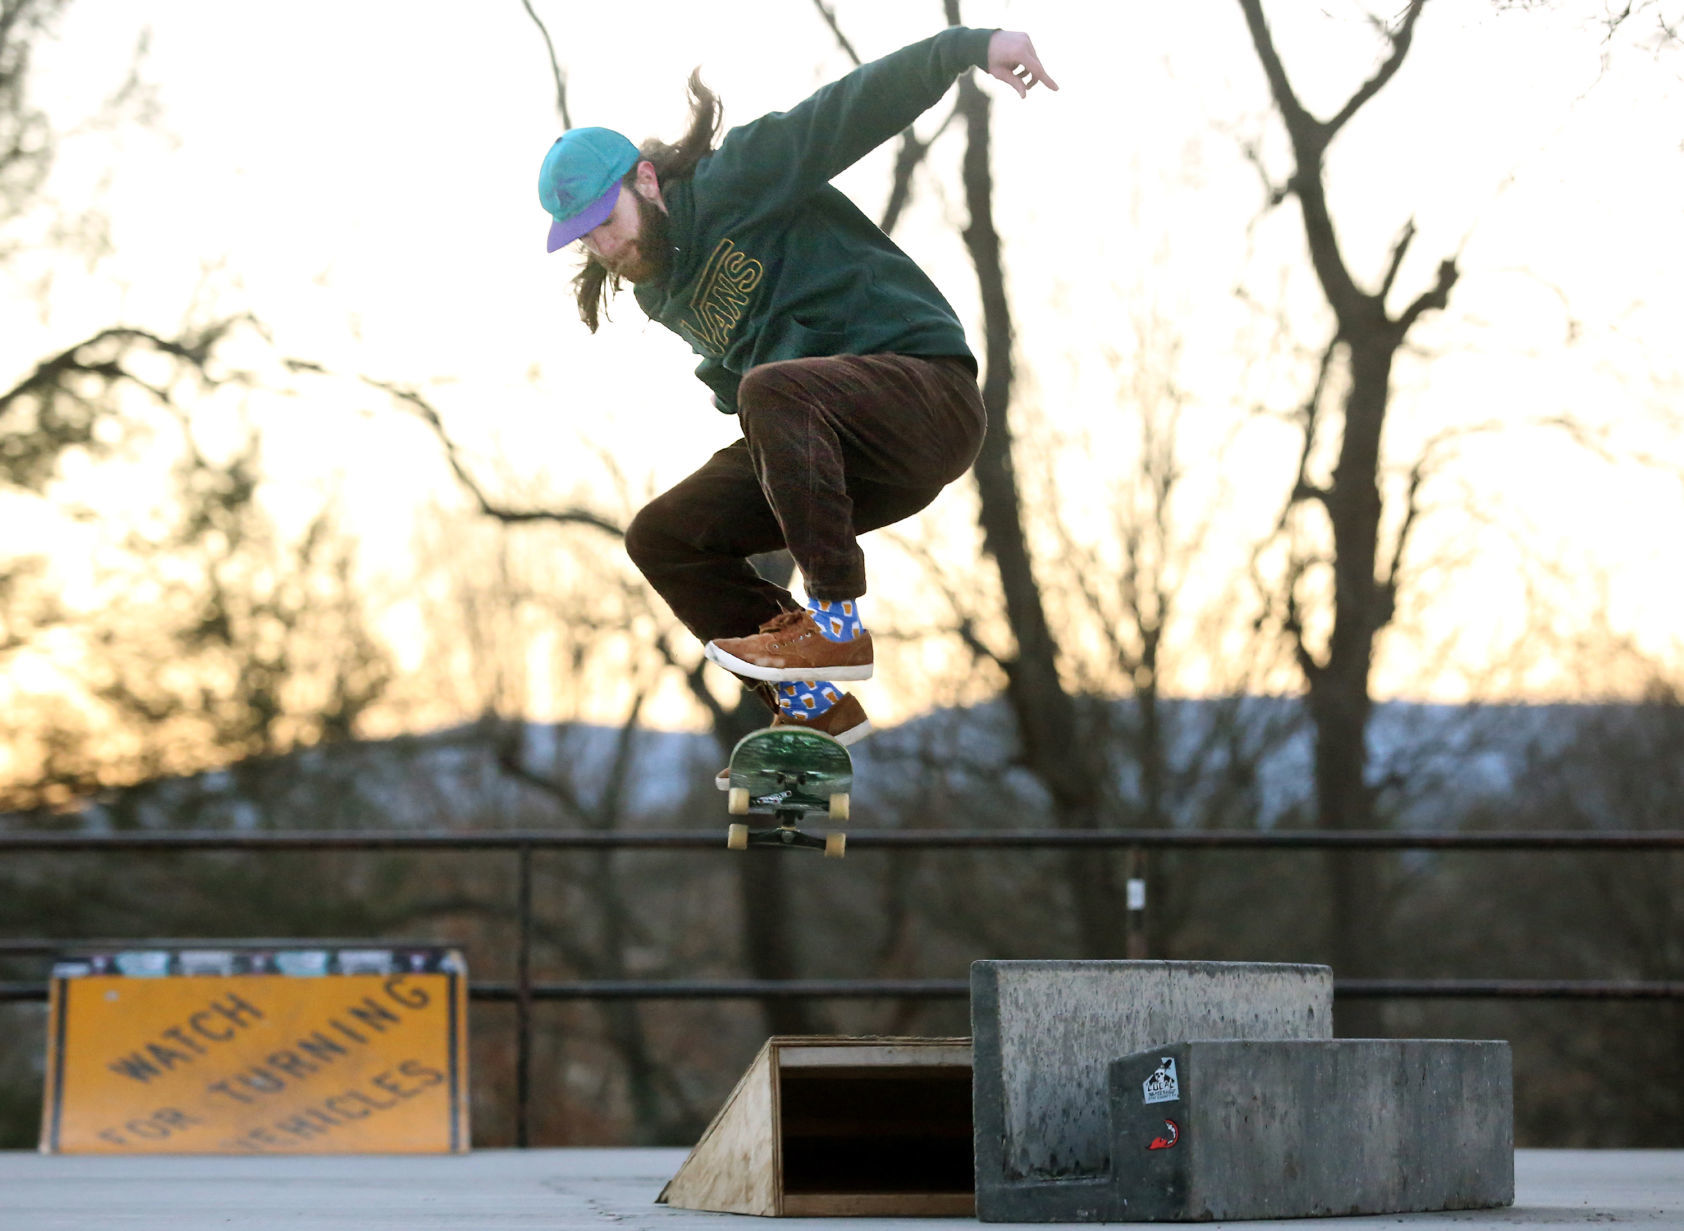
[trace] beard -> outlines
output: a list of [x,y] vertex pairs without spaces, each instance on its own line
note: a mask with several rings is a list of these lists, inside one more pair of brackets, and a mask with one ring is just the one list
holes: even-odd
[[639,230],[636,240],[615,256],[614,263],[605,265],[613,278],[635,284],[663,281],[671,270],[673,254],[668,215],[658,206],[634,191],[633,195],[638,211]]

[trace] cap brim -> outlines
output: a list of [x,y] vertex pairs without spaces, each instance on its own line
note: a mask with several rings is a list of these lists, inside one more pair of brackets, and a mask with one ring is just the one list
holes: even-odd
[[546,252],[553,252],[577,240],[602,224],[614,210],[622,185],[616,182],[600,197],[584,210],[568,219],[553,221],[548,235]]

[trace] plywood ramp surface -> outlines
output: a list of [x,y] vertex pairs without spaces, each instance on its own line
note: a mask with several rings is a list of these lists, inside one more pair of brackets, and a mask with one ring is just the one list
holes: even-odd
[[656,1201],[680,1208],[770,1216],[777,1213],[778,1140],[775,1055],[778,1039],[768,1040],[672,1180],[665,1187]]

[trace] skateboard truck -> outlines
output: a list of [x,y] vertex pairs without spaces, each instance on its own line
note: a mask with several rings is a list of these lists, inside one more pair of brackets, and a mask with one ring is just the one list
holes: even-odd
[[775,815],[780,823],[775,827],[753,828],[743,823],[733,823],[728,827],[727,846],[733,850],[744,850],[751,846],[765,846],[792,849],[803,848],[821,850],[827,858],[843,858],[846,847],[846,835],[838,831],[821,837],[804,832],[798,826],[805,813],[801,810],[776,810]]

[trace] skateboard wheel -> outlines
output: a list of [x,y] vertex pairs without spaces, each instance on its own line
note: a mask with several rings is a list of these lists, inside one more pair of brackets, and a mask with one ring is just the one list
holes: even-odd
[[749,830],[747,825],[739,823],[734,823],[728,826],[727,841],[727,847],[732,850],[746,850],[749,844]]
[[[846,835],[841,833],[833,833],[825,836],[824,853],[825,857],[839,859],[844,857],[846,844]],[[839,798],[846,799],[845,795]]]
[[742,787],[733,787],[729,789],[728,800],[728,812],[732,815],[747,815],[750,810],[750,796],[748,790]]
[[845,793],[830,794],[827,811],[830,818],[837,821],[846,821],[849,817],[849,795]]

